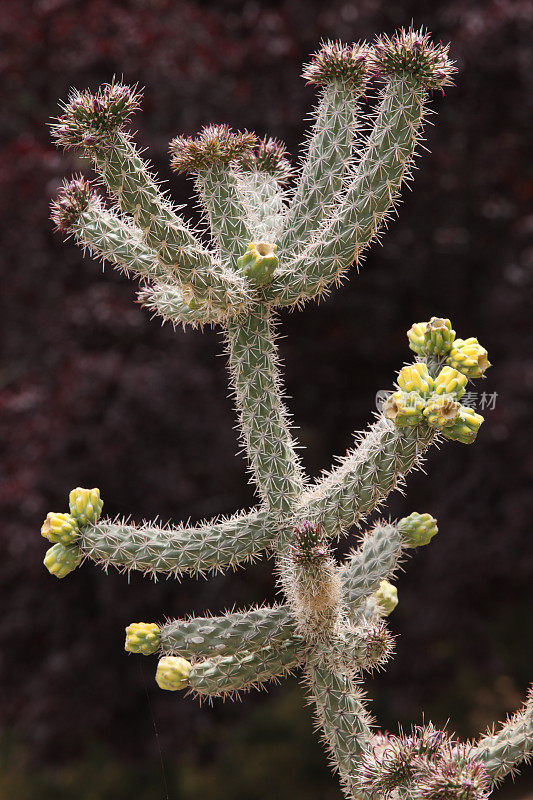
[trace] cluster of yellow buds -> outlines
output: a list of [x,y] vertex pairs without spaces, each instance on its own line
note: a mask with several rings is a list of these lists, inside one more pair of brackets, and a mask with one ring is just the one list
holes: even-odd
[[415,323],[408,332],[409,346],[421,357],[430,358],[436,367],[445,362],[435,378],[430,374],[427,364],[422,361],[403,368],[399,373],[397,382],[398,390],[391,395],[383,406],[383,413],[399,427],[415,426],[425,420],[429,426],[439,431],[447,438],[466,443],[473,442],[484,419],[472,409],[462,405],[459,401],[465,393],[468,380],[481,376],[490,365],[487,352],[474,337],[465,340],[456,338],[450,320],[433,317],[427,322]]
[[417,355],[424,357],[430,356],[444,359],[446,364],[462,373],[467,379],[480,378],[491,365],[488,359],[488,353],[475,337],[464,339],[456,339],[456,333],[452,328],[450,320],[442,318],[433,317],[427,322],[414,323],[408,332],[409,346]]
[[84,489],[79,487],[70,491],[69,500],[70,513],[54,512],[49,512],[41,528],[41,535],[49,540],[54,546],[48,549],[43,562],[51,574],[58,578],[63,578],[75,569],[80,563],[82,559],[82,553],[76,542],[80,535],[80,527],[97,522],[101,513],[103,505],[98,488]]

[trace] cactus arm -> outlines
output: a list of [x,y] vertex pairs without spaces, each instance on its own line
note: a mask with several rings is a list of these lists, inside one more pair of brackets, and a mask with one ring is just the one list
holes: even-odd
[[184,298],[184,291],[164,281],[172,281],[172,275],[158,260],[156,254],[142,240],[141,231],[125,221],[119,216],[106,210],[90,184],[81,177],[65,183],[58,198],[52,205],[52,217],[58,229],[73,235],[77,243],[93,255],[106,259],[118,269],[150,281],[155,281],[155,286],[142,290],[140,297],[147,307],[174,323],[190,324],[194,327],[219,321],[223,313],[208,301],[201,304],[187,303]]
[[[243,612],[232,612],[220,616],[192,618],[187,620],[173,620],[159,626],[159,648],[162,655],[180,655],[188,659],[203,658],[214,655],[219,656],[233,656],[244,650],[250,653],[262,650],[266,647],[279,648],[293,647],[297,651],[301,651],[300,659],[303,659],[305,640],[298,632],[287,605],[266,606]],[[371,633],[366,620],[363,626],[347,627],[341,641],[336,643],[337,651],[349,652],[352,664],[360,664],[366,669],[369,665],[369,658],[365,651],[365,646]]]
[[341,572],[344,590],[344,600],[347,612],[351,620],[356,617],[367,596],[376,590],[381,580],[392,578],[399,564],[406,545],[405,540],[397,525],[382,523],[377,523],[370,531],[366,533],[357,551],[351,554],[344,565]]
[[192,618],[188,620],[176,620],[160,625],[160,647],[163,654],[178,654],[188,658],[200,656],[204,658],[213,654],[224,656],[234,655],[242,650],[253,652],[269,645],[274,648],[286,647],[291,641],[295,647],[303,643],[303,638],[297,635],[295,626],[285,605],[275,605],[271,607],[262,607],[242,612],[227,613],[221,616]]
[[193,664],[189,679],[189,687],[198,697],[222,697],[261,686],[265,681],[274,680],[293,671],[301,661],[297,650],[290,644],[286,646],[272,647],[268,646],[250,653],[243,651],[231,656],[219,656]]
[[335,633],[341,623],[342,603],[342,585],[338,567],[322,530],[306,521],[294,526],[289,534],[278,538],[278,560],[279,581],[285,595],[293,617],[296,622],[298,632],[302,634],[307,642],[314,644],[319,641],[329,640]]
[[533,689],[530,687],[524,707],[503,724],[498,731],[490,731],[478,740],[475,746],[476,755],[482,760],[494,787],[507,775],[514,774],[516,766],[522,762],[529,762],[533,753]]
[[195,185],[206,211],[212,234],[222,255],[223,259],[233,259],[236,254],[240,255],[253,238],[248,222],[248,217],[243,200],[249,199],[239,191],[239,177],[235,169],[229,169],[218,166],[213,166],[198,173]]
[[279,251],[287,261],[295,257],[309,241],[311,234],[319,228],[326,215],[331,212],[334,201],[342,188],[343,182],[352,154],[352,149],[357,120],[358,102],[350,86],[335,82],[324,88],[316,113],[315,123],[309,140],[307,156],[303,164],[301,175],[278,242]]
[[389,81],[383,92],[380,106],[371,135],[355,176],[349,185],[342,200],[335,208],[333,217],[315,240],[286,265],[286,273],[279,276],[269,288],[268,298],[282,305],[291,305],[321,293],[331,283],[338,282],[354,261],[359,261],[363,251],[376,236],[382,223],[391,212],[398,198],[399,190],[408,173],[416,144],[419,138],[426,93],[416,81],[395,77]]
[[253,156],[253,149],[257,143],[257,136],[246,131],[235,133],[225,125],[205,127],[195,139],[188,137],[178,136],[171,143],[171,166],[175,171],[192,173],[195,177],[195,186],[207,216],[211,232],[224,261],[231,260],[243,252],[252,237],[247,224],[246,213],[239,190],[240,161]]
[[[121,568],[180,573],[217,569],[248,561],[258,556],[261,551],[271,548],[281,530],[277,508],[257,510],[235,516],[226,521],[193,528],[139,528],[123,524],[103,523],[84,529],[80,544],[85,555],[98,563],[111,564]],[[322,487],[319,503],[315,489],[304,492],[297,514],[319,519],[329,535],[335,535],[377,506],[383,497],[381,492],[392,490],[402,475],[416,464],[421,452],[435,436],[424,431],[420,443],[415,428],[396,429],[385,418],[371,429],[372,438],[379,431],[380,459],[358,458],[353,465],[341,464],[329,477],[327,494]],[[269,464],[266,471],[271,481],[283,481],[283,486],[296,493],[295,478],[274,474]],[[354,556],[350,562],[353,569],[360,569],[361,580],[378,580],[378,576],[359,567]],[[376,481],[380,476],[379,465],[396,464],[395,470]],[[290,504],[290,495],[279,493],[278,502]],[[363,557],[372,563],[372,541]],[[261,449],[255,458],[269,458]],[[389,556],[392,565],[395,551],[392,546]],[[359,578],[352,579],[351,584],[356,588]],[[357,498],[360,484],[362,500]],[[365,452],[374,452],[366,444]],[[125,549],[119,546],[124,537]],[[262,442],[261,434],[257,434],[257,441]],[[366,591],[367,582],[359,595]],[[250,403],[250,414],[255,406]],[[379,579],[386,577],[385,570]]]
[[286,203],[288,195],[285,185],[293,171],[284,145],[273,137],[260,141],[254,151],[240,161],[240,170],[236,173],[237,185],[242,205],[246,213],[246,226],[256,241],[276,242],[287,210]]
[[129,135],[124,130],[117,130],[110,136],[105,149],[95,149],[92,155],[95,168],[109,191],[117,200],[122,211],[132,215],[135,223],[143,232],[148,245],[158,252],[163,263],[171,267],[175,265],[175,258],[179,260],[178,271],[186,278],[186,269],[209,268],[212,261],[212,254],[203,247],[182,219],[176,214],[167,198],[159,189],[146,164],[139,154]]
[[398,428],[381,414],[356,449],[348,452],[337,468],[304,494],[302,506],[307,516],[323,526],[328,535],[334,536],[359,521],[366,515],[377,508],[384,499],[398,484],[404,475],[419,464],[421,455],[435,439],[435,433],[423,422],[414,427]]
[[283,224],[285,211],[285,194],[275,176],[256,170],[244,172],[238,176],[238,190],[242,200],[242,204],[246,211],[246,226],[252,239],[274,242],[278,239],[279,232]]
[[176,212],[168,199],[160,190],[146,163],[142,159],[124,126],[129,116],[138,108],[139,96],[126,86],[112,84],[103,86],[95,96],[86,91],[73,94],[54,128],[54,136],[58,144],[68,148],[75,148],[90,156],[101,179],[124,213],[132,215],[135,225],[142,230],[145,243],[156,252],[161,265],[174,273],[181,284],[187,286],[196,302],[206,300],[209,292],[218,306],[239,308],[249,300],[245,281],[236,276],[228,277],[217,264],[212,254],[202,245],[183,219]]
[[239,321],[231,319],[227,320],[227,336],[230,372],[240,417],[240,425],[252,472],[264,503],[275,514],[288,513],[301,491],[303,481],[301,468],[289,427],[288,414],[283,403],[277,366],[277,351],[274,343],[269,308],[258,304],[245,319]]
[[222,269],[210,252],[196,244],[195,238],[184,223],[178,225],[173,221],[174,214],[165,199],[161,197],[145,166],[128,137],[122,132],[118,132],[106,151],[95,154],[95,165],[110,191],[115,194],[122,210],[133,215],[136,224],[143,232],[146,243],[155,250],[161,264],[173,272],[181,284],[189,291],[196,302],[207,301],[220,308],[238,309],[248,302],[249,294],[244,280]]
[[357,797],[358,783],[355,777],[361,754],[371,746],[373,722],[365,708],[362,693],[354,679],[344,670],[330,668],[321,663],[319,657],[308,661],[306,680],[310,694],[316,705],[317,721],[323,733],[323,738],[330,756],[331,764],[334,770],[338,772],[342,788],[348,798]]
[[137,296],[140,303],[155,315],[161,317],[164,322],[169,322],[175,326],[179,324],[184,326],[188,324],[194,328],[221,323],[224,319],[224,312],[206,303],[198,304],[190,300],[186,302],[186,289],[181,290],[171,284],[159,280],[143,287]]
[[[204,618],[196,628],[196,633],[189,634],[186,642],[182,636],[178,647],[170,646],[164,626],[160,629],[160,650],[164,656],[178,654],[194,661],[189,677],[189,688],[201,697],[224,696],[233,692],[254,688],[269,680],[274,680],[300,666],[305,662],[308,652],[308,647],[297,634],[275,641],[267,639],[259,646],[251,640],[238,643],[235,634],[240,625],[238,621],[230,639],[232,646],[229,650],[225,647],[226,642],[219,641],[213,635],[213,627],[209,625],[210,620]],[[333,645],[335,662],[344,664],[351,671],[370,669],[384,661],[391,652],[392,640],[381,620],[377,626],[366,625],[356,628],[346,628],[343,634]],[[198,629],[203,630],[209,629],[210,648],[205,647],[205,637],[198,634]],[[221,630],[223,626],[219,623],[216,627]],[[199,642],[200,638],[204,640],[203,647]],[[225,633],[232,629],[225,627]],[[211,657],[205,658],[206,652]]]
[[[80,545],[85,555],[97,563],[114,565],[121,568],[180,573],[217,569],[249,561],[271,548],[280,530],[279,511],[275,508],[269,510],[263,509],[237,515],[226,521],[190,528],[183,526],[176,528],[139,527],[108,522],[86,527],[80,539]],[[374,491],[366,490],[370,499],[366,505],[358,505],[356,490],[360,474],[364,479],[361,485],[366,486],[365,476],[369,474],[366,462],[359,460],[346,479],[346,470],[341,466],[331,474],[338,491],[332,492],[318,505],[316,500],[303,502],[299,513],[321,519],[327,532],[333,535],[339,531],[339,518],[346,527],[355,519],[375,508],[381,498]],[[385,432],[400,434],[390,440],[391,447],[382,456],[383,462],[398,461],[398,472],[388,477],[386,487],[394,488],[401,474],[415,464],[422,450],[411,428],[391,431],[387,425]],[[269,464],[266,472],[274,486],[282,480],[282,486],[295,491],[293,478],[273,473]],[[354,569],[360,569],[360,580],[378,580],[378,576],[359,565],[359,561],[352,557],[350,570],[346,573],[349,577]],[[373,564],[372,548],[377,545],[371,541],[362,558]],[[281,504],[289,503],[291,494],[277,495]],[[350,577],[350,584],[356,588],[359,578]],[[257,457],[269,460],[261,449]],[[393,546],[389,555],[392,564],[395,552]],[[334,503],[335,498],[343,499],[340,507]],[[383,481],[379,486],[379,492],[384,490]],[[359,596],[367,590],[366,582]],[[380,546],[386,547],[384,537]],[[402,438],[407,436],[407,447]],[[380,579],[386,576],[384,571]]]
[[[278,243],[280,252],[287,261],[308,244],[311,234],[319,229],[336,201],[352,159],[358,128],[359,103],[366,86],[366,49],[358,46],[344,47],[334,43],[328,43],[323,46],[303,72],[303,76],[308,83],[317,83],[321,88],[319,102],[313,114],[314,121],[307,144],[300,175]],[[330,72],[327,64],[337,67]]]
[[112,565],[120,569],[133,569],[153,574],[163,572],[176,574],[211,572],[254,560],[270,542],[273,534],[264,525],[260,514],[236,514],[225,521],[212,522],[194,527],[181,526],[175,527],[137,526],[100,520],[95,525],[88,525],[81,529],[77,544],[84,556],[105,567]]
[[[205,617],[170,621],[160,626],[161,652],[165,654],[178,654],[189,658],[198,655],[206,656],[214,651],[219,655],[232,655],[242,648],[251,651],[268,645],[284,645],[291,641],[302,643],[305,639],[297,631],[295,622],[288,605],[275,605],[252,609],[248,611],[228,613],[221,616]],[[355,620],[359,615],[361,603],[378,587],[380,580],[392,578],[407,543],[396,524],[378,523],[365,535],[361,544],[340,569],[343,597],[343,605],[350,620]]]
[[119,216],[105,209],[100,198],[89,182],[80,177],[65,183],[61,190],[58,198],[52,205],[52,216],[57,228],[65,233],[72,234],[79,245],[88,250],[92,254],[108,260],[119,269],[142,278],[153,279],[168,278],[168,270],[160,265],[154,252],[142,240],[142,231],[127,223]]

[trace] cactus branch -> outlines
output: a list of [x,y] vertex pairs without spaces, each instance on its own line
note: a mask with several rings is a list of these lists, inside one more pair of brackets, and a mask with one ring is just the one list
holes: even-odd
[[254,560],[268,545],[272,537],[258,514],[238,514],[226,520],[212,522],[197,526],[157,527],[153,525],[134,526],[121,522],[99,521],[82,529],[77,544],[84,556],[103,566],[113,565],[119,569],[138,570],[154,575],[158,572],[173,574],[213,572]]
[[238,692],[260,687],[265,681],[274,680],[293,671],[298,665],[299,660],[294,648],[289,645],[276,647],[266,646],[260,650],[249,653],[244,650],[232,656],[218,656],[193,664],[189,679],[189,687],[198,697],[224,697]]
[[348,453],[334,470],[328,474],[306,493],[304,507],[307,516],[323,526],[328,536],[336,536],[364,518],[369,513],[379,507],[388,494],[396,487],[405,474],[420,463],[420,457],[435,439],[435,433],[423,423],[411,428],[397,428],[382,414],[362,439],[358,447]]
[[284,223],[286,208],[287,192],[284,185],[292,173],[292,169],[283,145],[274,139],[262,140],[251,155],[240,160],[241,169],[236,173],[237,186],[246,215],[246,226],[254,239],[275,242]]
[[259,304],[244,321],[227,320],[227,333],[229,360],[233,386],[240,416],[240,425],[253,476],[266,506],[275,513],[289,512],[301,491],[303,478],[300,464],[288,424],[288,414],[283,403],[277,365],[277,355],[274,343],[269,308]]
[[79,245],[88,249],[91,254],[106,259],[119,269],[142,278],[152,279],[164,279],[169,277],[169,271],[159,263],[156,255],[142,240],[142,232],[124,221],[121,217],[105,209],[98,194],[92,189],[91,184],[81,176],[65,183],[57,200],[52,203],[52,217],[58,230],[72,234]]
[[308,667],[306,679],[310,695],[316,706],[317,723],[329,752],[332,767],[339,775],[342,788],[348,798],[357,797],[358,781],[354,778],[361,755],[371,746],[373,721],[364,706],[364,696],[357,682],[344,671],[329,668],[320,664],[320,660],[316,658]]
[[286,266],[286,274],[282,274],[269,288],[268,297],[282,305],[291,305],[321,293],[332,283],[338,283],[354,261],[359,262],[363,252],[377,234],[382,224],[394,208],[400,187],[408,175],[415,148],[420,136],[426,93],[415,80],[407,78],[392,77],[387,83],[382,93],[379,109],[367,145],[357,169],[342,198],[334,207],[332,219],[327,221],[317,237]]
[[196,178],[196,188],[206,212],[212,234],[224,259],[231,259],[243,244],[253,238],[246,222],[246,215],[238,185],[238,160],[251,156],[258,139],[255,135],[247,132],[235,134],[227,125],[211,126],[203,129],[195,140],[189,137],[176,137],[171,144],[171,167],[178,172],[192,172]]
[[478,740],[475,746],[475,752],[482,760],[491,780],[493,786],[501,782],[506,775],[515,773],[518,765],[523,762],[529,763],[533,754],[533,688],[529,688],[525,705],[504,723],[498,731],[492,730]]
[[319,229],[322,222],[331,210],[341,189],[355,150],[355,141],[359,125],[359,101],[366,87],[368,54],[366,48],[358,45],[344,47],[339,43],[329,42],[324,44],[304,70],[303,76],[308,83],[315,83],[321,86],[321,96],[314,114],[314,124],[310,134],[299,178],[278,244],[284,259],[288,260],[308,244],[311,234]]

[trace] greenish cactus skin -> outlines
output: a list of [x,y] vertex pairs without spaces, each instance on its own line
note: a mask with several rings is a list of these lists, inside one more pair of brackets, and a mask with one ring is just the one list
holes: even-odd
[[[259,498],[256,508],[198,524],[138,525],[103,518],[99,489],[73,489],[65,512],[49,513],[41,532],[52,544],[43,562],[54,576],[64,578],[84,560],[123,571],[138,570],[150,576],[214,573],[253,561],[265,552],[274,555],[283,601],[276,605],[189,619],[131,623],[126,629],[126,651],[145,656],[160,655],[155,681],[164,691],[189,690],[201,699],[233,696],[297,670],[302,671],[332,763],[346,797],[359,800],[389,797],[419,800],[485,800],[494,785],[533,752],[532,699],[498,731],[489,733],[471,745],[462,745],[429,724],[404,737],[381,734],[375,728],[360,684],[364,673],[382,666],[392,655],[393,640],[385,621],[398,602],[392,579],[408,551],[429,544],[438,531],[434,517],[415,512],[399,521],[364,522],[422,461],[427,449],[443,438],[471,444],[484,419],[461,403],[468,381],[482,376],[489,365],[487,352],[474,337],[458,339],[449,319],[437,317],[412,325],[407,336],[416,360],[399,371],[395,388],[382,410],[330,472],[313,481],[305,475],[284,397],[276,338],[278,308],[297,308],[328,293],[363,256],[397,206],[402,186],[409,178],[432,91],[449,86],[455,70],[444,45],[432,43],[427,32],[410,29],[363,44],[324,43],[303,70],[306,81],[319,87],[319,99],[299,171],[293,171],[282,143],[220,125],[208,125],[195,137],[177,136],[171,144],[171,167],[192,174],[212,237],[208,246],[161,190],[136,147],[127,124],[142,100],[139,91],[112,81],[95,92],[74,91],[52,128],[57,144],[89,158],[116,211],[108,209],[91,183],[79,175],[66,183],[52,207],[54,225],[83,248],[142,282],[138,300],[152,313],[175,326],[222,327],[242,444]],[[332,546],[356,525],[365,531],[343,563],[338,563]],[[361,125],[360,108],[378,83],[379,93],[371,124]]]

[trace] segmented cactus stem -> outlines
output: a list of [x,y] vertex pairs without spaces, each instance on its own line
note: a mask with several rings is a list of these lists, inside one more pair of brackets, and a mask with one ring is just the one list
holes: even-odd
[[273,335],[270,309],[264,305],[259,305],[242,321],[227,320],[227,333],[230,371],[239,415],[243,441],[249,458],[251,470],[264,502],[269,510],[276,513],[289,513],[302,490],[303,480],[301,467],[289,426],[288,413],[283,402],[277,363],[278,357]]
[[522,762],[529,763],[533,755],[533,688],[529,688],[525,705],[517,713],[512,716],[497,730],[492,730],[478,740],[475,745],[475,752],[483,762],[486,769],[494,786],[500,783],[506,775],[513,775]]
[[[108,210],[90,183],[80,176],[65,184],[51,210],[56,229],[73,236],[79,245],[142,281],[139,301],[165,321],[196,327],[218,323],[224,328],[243,447],[261,501],[257,509],[193,526],[136,525],[100,519],[103,503],[98,489],[72,489],[67,509],[48,513],[40,532],[51,544],[43,561],[52,576],[64,579],[85,559],[124,570],[138,569],[150,575],[212,572],[249,562],[265,551],[274,551],[283,604],[186,620],[130,623],[126,630],[125,651],[147,657],[160,653],[155,682],[168,692],[190,691],[202,699],[233,696],[301,668],[333,763],[349,800],[486,800],[491,787],[533,753],[532,693],[521,711],[473,745],[463,745],[431,726],[415,727],[409,736],[376,734],[357,680],[359,673],[381,667],[392,654],[394,639],[385,621],[398,604],[398,590],[390,581],[407,549],[428,545],[439,530],[431,514],[414,512],[398,522],[376,522],[341,566],[334,557],[333,541],[377,509],[439,437],[468,444],[474,441],[484,419],[461,401],[469,380],[481,377],[490,366],[487,350],[474,338],[458,339],[449,319],[437,317],[413,325],[407,335],[418,360],[399,371],[396,387],[373,423],[333,470],[310,486],[302,468],[281,385],[273,315],[275,306],[298,306],[337,285],[379,232],[397,204],[401,185],[408,179],[430,93],[450,85],[455,71],[446,46],[432,43],[426,31],[410,29],[378,38],[372,46],[325,41],[304,70],[304,79],[320,87],[320,98],[293,191],[286,189],[291,167],[282,143],[220,125],[207,126],[195,137],[177,137],[171,144],[172,168],[193,174],[212,239],[208,247],[161,191],[126,127],[141,102],[138,90],[113,82],[94,92],[73,92],[52,129],[57,143],[88,156],[119,209]],[[358,106],[368,84],[377,80],[383,85],[370,125],[363,130]]]

